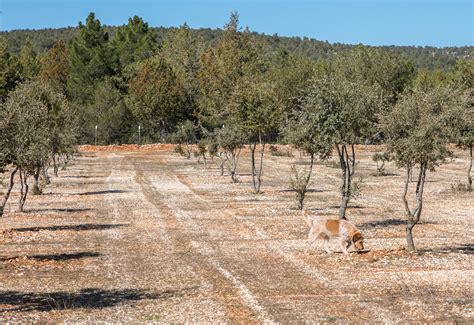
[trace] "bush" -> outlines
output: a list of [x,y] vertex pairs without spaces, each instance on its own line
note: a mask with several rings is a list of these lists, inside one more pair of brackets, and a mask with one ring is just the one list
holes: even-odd
[[292,153],[290,148],[288,148],[285,150],[279,150],[277,146],[273,145],[270,145],[269,148],[270,154],[273,156],[289,157],[293,157],[293,153]]
[[186,156],[186,154],[181,144],[177,144],[174,148],[174,151],[179,154],[183,156]]
[[459,183],[451,184],[451,191],[454,193],[463,193],[470,192],[473,190],[469,188],[468,184],[463,183],[461,182],[457,182]]
[[360,176],[355,180],[354,180],[352,184],[352,188],[350,193],[350,197],[351,199],[355,199],[361,196],[364,180],[362,176]]
[[376,153],[372,156],[372,160],[377,163],[377,171],[376,176],[384,176],[386,175],[385,170],[385,164],[388,160],[389,162],[389,157],[387,153]]
[[291,190],[295,192],[296,198],[298,205],[298,209],[302,211],[304,204],[304,200],[309,188],[311,184],[309,180],[309,171],[306,169],[297,169],[296,165],[292,165],[291,169],[290,182],[290,186]]

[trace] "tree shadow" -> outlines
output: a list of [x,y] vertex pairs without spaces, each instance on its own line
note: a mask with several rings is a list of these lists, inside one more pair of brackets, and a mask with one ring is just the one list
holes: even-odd
[[[357,205],[350,205],[350,203],[347,207],[347,209],[363,209],[367,208],[365,206]],[[341,207],[338,205],[331,205],[333,206],[329,206],[329,208],[334,209],[338,209]]]
[[382,174],[375,173],[370,176],[379,177],[389,177],[400,176],[400,174],[392,172],[386,172]]
[[70,225],[52,226],[36,227],[14,228],[10,230],[17,232],[36,232],[44,230],[54,231],[63,230],[83,231],[88,230],[101,230],[112,229],[121,227],[128,226],[128,224],[81,224],[77,225]]
[[[316,189],[309,189],[308,188],[307,193],[315,193],[328,192],[328,190]],[[284,189],[279,191],[279,192],[283,192],[286,193],[291,192],[295,192],[294,190],[290,189]]]
[[129,191],[119,190],[104,190],[100,191],[94,191],[88,192],[76,193],[72,193],[69,195],[95,195],[104,194],[121,193],[126,193]]
[[78,292],[67,292],[63,291],[48,293],[21,292],[15,291],[0,291],[0,305],[10,305],[13,307],[4,307],[0,308],[0,312],[19,312],[42,311],[78,309],[92,309],[112,307],[120,304],[147,299],[166,299],[188,295],[197,288],[188,288],[173,290],[168,290],[153,292],[135,289],[107,290],[95,288],[89,288],[81,290]]
[[89,178],[104,177],[102,176],[86,175],[68,175],[66,176],[62,176],[62,178]]
[[43,209],[29,209],[28,212],[46,212],[50,211],[59,212],[65,212],[69,213],[76,212],[83,212],[95,210],[96,209],[88,208],[48,208],[50,209],[47,208]]
[[102,254],[95,252],[80,252],[78,253],[70,253],[56,254],[36,255],[24,256],[4,257],[0,257],[0,261],[6,262],[15,260],[20,258],[24,258],[28,260],[43,261],[60,261],[73,260],[85,258],[90,257],[98,257]]
[[[387,220],[374,221],[366,222],[358,225],[361,226],[359,227],[365,228],[388,227],[393,226],[406,225],[406,221],[401,219],[385,219]],[[425,221],[418,223],[421,224],[438,224],[435,222]]]
[[453,246],[434,248],[419,249],[418,252],[421,253],[443,253],[447,254],[452,253],[473,254],[474,254],[474,243],[472,244],[462,244],[457,246]]

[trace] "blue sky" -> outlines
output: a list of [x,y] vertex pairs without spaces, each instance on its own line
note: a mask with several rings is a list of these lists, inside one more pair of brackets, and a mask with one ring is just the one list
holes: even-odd
[[89,12],[93,10],[104,25],[123,25],[132,15],[139,15],[152,26],[178,26],[186,21],[192,28],[207,27],[214,28],[223,26],[227,20],[231,11],[239,11],[241,23],[254,31],[287,36],[305,36],[327,41],[354,44],[384,45],[449,46],[473,45],[474,33],[474,0],[285,0],[174,0],[22,0],[0,0],[0,30],[52,28],[70,26],[77,26],[79,21],[84,21]]

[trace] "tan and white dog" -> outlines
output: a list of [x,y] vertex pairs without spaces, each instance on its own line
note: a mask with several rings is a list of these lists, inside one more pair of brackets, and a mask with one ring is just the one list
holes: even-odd
[[364,249],[362,232],[351,223],[346,220],[325,220],[319,221],[313,220],[305,210],[303,210],[303,215],[306,219],[310,227],[308,238],[308,250],[312,248],[317,239],[323,239],[325,242],[325,249],[327,253],[332,253],[328,246],[329,240],[332,238],[338,238],[339,243],[343,253],[347,254],[348,253],[347,249],[352,245],[359,251]]

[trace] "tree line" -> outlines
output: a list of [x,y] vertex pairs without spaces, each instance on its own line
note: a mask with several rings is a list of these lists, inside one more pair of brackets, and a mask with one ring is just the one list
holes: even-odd
[[[472,52],[473,46],[446,47],[440,48],[430,46],[393,46],[380,46],[380,48],[397,53],[412,61],[416,68],[434,70],[439,69],[448,70],[453,67],[458,58],[467,58]],[[314,60],[333,57],[336,53],[348,50],[354,47],[353,45],[324,41],[306,37],[284,37],[277,34],[268,35],[250,32],[256,37],[265,42],[268,50],[274,51],[283,46],[287,51],[305,56]],[[34,51],[41,54],[51,49],[58,40],[62,40],[67,43],[78,33],[79,27],[67,27],[62,28],[30,30],[26,29],[0,32],[0,36],[6,39],[11,53],[18,54],[27,40],[31,40]],[[224,31],[220,29],[201,28],[199,29],[191,29],[191,33],[203,43],[203,47],[208,47],[221,37]],[[149,27],[154,30],[159,44],[171,33],[175,31],[176,27]],[[104,26],[106,30],[112,38],[120,26]]]
[[[412,229],[419,222],[426,174],[453,155],[449,142],[469,150],[472,163],[473,121],[473,81],[474,61],[472,57],[460,58],[447,70],[418,69],[405,55],[379,47],[356,46],[317,58],[279,44],[269,43],[268,39],[239,26],[238,13],[232,13],[229,20],[217,37],[197,33],[186,25],[170,30],[162,37],[138,16],[130,18],[127,25],[112,30],[105,28],[92,12],[67,43],[60,39],[44,54],[36,53],[32,42],[27,40],[17,55],[9,51],[7,41],[0,38],[1,167],[13,166],[10,176],[10,189],[17,170],[26,193],[28,176],[33,176],[35,183],[51,163],[57,173],[58,160],[64,163],[71,154],[76,143],[176,142],[178,151],[189,158],[195,145],[199,157],[211,156],[220,159],[221,174],[228,165],[232,182],[238,182],[237,168],[242,148],[247,144],[250,150],[253,188],[257,194],[261,191],[265,149],[274,141],[290,143],[308,154],[310,161],[309,171],[298,176],[301,209],[315,160],[336,156],[341,172],[341,199],[339,218],[346,218],[347,205],[356,192],[357,143],[387,143],[387,149],[382,159],[395,161],[399,167],[405,168],[407,176],[403,201],[407,216],[407,239],[409,248],[414,249]],[[416,177],[416,206],[411,208],[406,198],[413,173]],[[466,188],[472,190],[472,178],[468,169]]]

